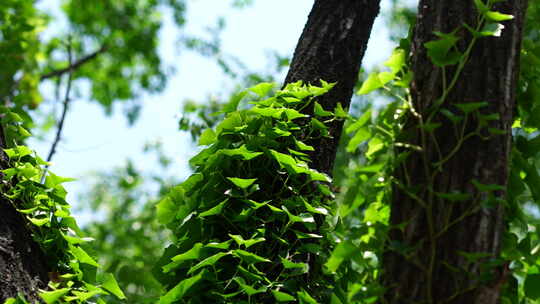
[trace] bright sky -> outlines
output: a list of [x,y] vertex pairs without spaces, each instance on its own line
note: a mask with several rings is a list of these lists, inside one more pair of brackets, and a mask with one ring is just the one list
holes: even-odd
[[[138,168],[149,169],[156,165],[154,158],[149,160],[147,155],[142,154],[142,148],[145,143],[159,139],[163,142],[167,155],[174,157],[176,174],[179,178],[187,177],[190,172],[187,165],[189,159],[197,150],[191,143],[189,134],[178,131],[178,123],[182,101],[186,99],[204,100],[209,93],[224,92],[234,84],[221,71],[215,63],[192,52],[179,50],[175,46],[178,35],[169,18],[161,34],[161,43],[160,50],[166,63],[174,66],[178,72],[169,80],[166,90],[160,95],[143,97],[144,105],[139,121],[132,127],[128,127],[120,107],[110,118],[105,116],[100,106],[80,99],[73,100],[64,128],[63,139],[54,157],[51,171],[62,176],[74,177],[79,180],[65,185],[69,192],[68,201],[76,207],[79,194],[90,185],[89,172],[107,170],[124,164],[126,159],[132,159]],[[283,55],[292,53],[306,21],[313,2],[312,0],[256,0],[253,6],[241,10],[229,8],[232,1],[200,0],[189,1],[187,25],[183,32],[193,34],[205,34],[204,27],[213,26],[219,16],[226,17],[227,25],[222,37],[224,52],[236,55],[251,69],[262,71],[268,64],[267,55],[269,50],[274,50]],[[393,47],[386,39],[387,35],[380,17],[376,24],[364,62],[364,66],[371,66],[381,62],[389,56]],[[51,143],[30,143],[44,158],[47,154]],[[90,215],[86,214],[78,214],[79,222],[85,222]],[[389,3],[383,0],[383,7]]]

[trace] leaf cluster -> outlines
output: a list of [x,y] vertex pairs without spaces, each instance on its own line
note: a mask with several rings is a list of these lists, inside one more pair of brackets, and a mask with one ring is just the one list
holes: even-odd
[[[246,110],[236,110],[236,105],[229,107],[225,118],[214,130],[208,129],[200,136],[200,144],[208,146],[189,161],[196,168],[195,173],[180,185],[173,188],[169,195],[157,205],[158,219],[172,230],[174,236],[173,243],[166,250],[155,271],[156,276],[167,288],[168,292],[160,298],[160,303],[251,303],[300,301],[300,303],[316,303],[329,298],[332,281],[323,271],[322,266],[332,245],[325,236],[331,225],[326,219],[330,218],[332,194],[328,187],[329,177],[309,167],[309,153],[315,149],[303,142],[312,138],[327,135],[327,128],[322,121],[335,120],[334,113],[323,110],[316,102],[316,97],[327,92],[334,85],[323,82],[321,87],[305,85],[299,82],[287,86],[270,98],[252,102],[253,106]],[[272,88],[271,84],[263,83],[249,89],[261,97],[266,96]],[[311,103],[315,104],[315,115],[311,118],[300,111]]]

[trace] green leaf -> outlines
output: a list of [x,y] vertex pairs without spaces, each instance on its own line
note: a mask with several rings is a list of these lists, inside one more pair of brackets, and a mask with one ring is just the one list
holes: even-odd
[[69,245],[69,249],[71,253],[80,263],[84,263],[95,267],[99,267],[99,264],[87,253],[81,247],[77,246]]
[[324,117],[327,116],[332,116],[333,114],[332,112],[324,110],[322,106],[317,102],[315,100],[314,105],[314,113],[315,115]]
[[266,96],[272,89],[275,85],[274,83],[260,83],[255,86],[248,89],[261,97],[262,97]]
[[119,299],[126,299],[125,295],[124,294],[120,288],[115,278],[112,274],[108,273],[107,273],[105,274],[104,275],[104,279],[102,285],[103,288],[110,292],[114,295]]
[[342,107],[341,103],[337,103],[337,105],[335,109],[334,110],[334,116],[338,118],[348,118],[349,116],[346,110]]
[[263,262],[271,262],[271,260],[265,258],[250,252],[240,249],[235,249],[237,250],[233,250],[233,254],[238,257],[243,261],[249,264],[251,264]]
[[49,223],[50,221],[49,217],[41,218],[36,218],[28,216],[28,220],[33,224],[39,227],[45,225]]
[[459,109],[465,113],[469,113],[477,110],[483,107],[489,106],[487,102],[472,102],[470,103],[455,103],[454,105],[459,108]]
[[484,192],[499,191],[503,191],[506,189],[503,186],[494,184],[483,184],[478,181],[479,180],[474,179],[473,178],[472,183],[479,191]]
[[56,303],[64,296],[69,293],[70,289],[71,288],[62,288],[64,289],[60,289],[52,291],[48,291],[40,292],[39,295],[45,302],[45,303],[50,304]]
[[201,145],[208,145],[213,144],[216,140],[217,138],[215,132],[211,129],[207,129],[201,133],[198,144]]
[[330,257],[327,261],[325,265],[330,273],[335,273],[339,267],[342,263],[342,262],[356,254],[359,254],[359,249],[350,241],[344,241],[339,243],[333,251]]
[[297,293],[299,301],[300,304],[320,304],[312,297],[303,289]]
[[367,110],[367,111],[363,113],[361,117],[355,122],[346,128],[346,133],[351,133],[359,129],[365,125],[367,123],[371,121],[372,114],[372,110],[370,109]]
[[272,293],[277,302],[288,302],[295,301],[296,299],[295,297],[291,295],[284,292],[279,291],[275,290],[272,290]]
[[177,207],[171,200],[170,197],[167,196],[159,202],[156,206],[156,216],[158,220],[158,222],[164,225],[166,225],[172,222],[175,218]]
[[192,248],[185,252],[181,254],[175,256],[171,258],[172,262],[162,267],[162,268],[165,274],[176,268],[184,262],[190,260],[192,260],[200,258],[201,254],[201,248],[203,247],[202,243],[198,242],[200,243],[195,243]]
[[390,58],[385,62],[384,63],[385,66],[389,67],[394,75],[401,71],[402,69],[405,65],[406,61],[406,55],[405,50],[398,48],[393,51],[393,52]]
[[533,300],[536,300],[540,299],[540,274],[528,274],[525,279],[524,285],[524,289],[525,295],[529,298]]
[[489,11],[485,13],[486,18],[492,21],[497,22],[505,21],[514,19],[514,17],[513,15],[505,14],[495,11]]
[[281,262],[284,268],[287,269],[298,269],[302,270],[303,273],[307,273],[309,269],[309,268],[308,264],[304,263],[296,263],[283,258],[281,258]]
[[441,38],[423,44],[428,51],[428,56],[435,65],[441,67],[458,63],[461,59],[461,54],[456,51],[452,51],[452,49],[460,39],[453,33],[447,34],[439,32],[434,33]]
[[359,129],[356,133],[349,141],[346,148],[347,152],[351,153],[355,151],[358,148],[360,144],[369,139],[372,135],[370,131],[367,127],[364,127]]
[[454,124],[458,124],[464,118],[461,116],[457,115],[450,111],[446,109],[441,109],[440,112],[442,114],[446,117]]
[[224,200],[212,208],[199,214],[199,217],[203,217],[216,215],[221,214],[222,211],[228,200],[229,199],[226,199]]
[[231,112],[236,111],[241,100],[247,95],[247,91],[242,91],[240,92],[232,95],[229,101],[222,109],[219,113],[227,113]]
[[368,157],[369,158],[374,154],[384,148],[384,141],[382,140],[378,137],[375,137],[371,139],[368,144],[368,149],[365,154],[367,158]]
[[233,183],[233,184],[242,189],[245,189],[252,185],[257,179],[256,178],[252,179],[247,179],[232,177],[227,177],[227,179]]
[[300,113],[300,112],[294,109],[285,108],[283,111],[287,117],[288,121],[291,121],[295,119],[300,118],[308,117],[308,115]]
[[258,289],[256,289],[246,283],[244,279],[240,277],[234,277],[233,280],[238,283],[240,287],[248,296],[252,296],[256,294],[263,293],[267,291],[267,287],[263,286]]
[[296,147],[297,145],[298,149],[305,151],[315,151],[315,149],[313,147],[306,144],[301,141],[295,139]]
[[219,152],[225,155],[233,157],[238,156],[242,159],[245,160],[250,160],[264,153],[262,152],[255,152],[248,150],[245,144],[235,149],[225,149],[219,150]]
[[245,248],[249,248],[251,246],[261,242],[265,242],[263,241],[267,240],[263,237],[252,239],[244,240],[242,236],[241,235],[237,235],[229,234],[230,237],[240,246],[245,246]]
[[221,259],[221,258],[230,254],[230,252],[220,252],[216,254],[205,259],[189,269],[188,274],[188,275],[204,267],[213,265]]
[[371,73],[368,77],[363,83],[361,87],[356,94],[361,95],[367,94],[382,87],[383,87],[383,82],[382,84],[379,78],[378,73],[374,72],[375,73]]
[[195,276],[183,280],[159,299],[159,304],[172,304],[177,302],[182,299],[189,290],[197,283],[203,278],[204,271],[202,271]]

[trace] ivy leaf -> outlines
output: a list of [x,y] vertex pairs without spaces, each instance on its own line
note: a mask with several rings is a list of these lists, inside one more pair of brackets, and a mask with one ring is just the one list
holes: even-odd
[[160,201],[156,206],[156,215],[159,223],[166,225],[172,222],[175,218],[177,207],[171,200],[170,197],[166,197]]
[[361,87],[357,92],[358,95],[364,95],[369,93],[382,87],[383,87],[383,82],[382,84],[379,78],[378,73],[374,72],[375,73],[371,73],[368,77],[363,83]]
[[297,293],[300,304],[318,304],[318,302],[310,295],[303,289]]
[[201,268],[208,266],[212,266],[213,265],[221,259],[221,258],[230,254],[230,252],[220,252],[216,254],[209,257],[195,265],[196,266],[191,267],[187,273],[188,275],[193,273]]
[[456,51],[452,51],[452,49],[460,39],[453,33],[447,34],[439,32],[434,33],[441,38],[425,43],[424,46],[428,51],[427,53],[433,64],[437,66],[442,67],[449,65],[453,65],[459,62],[462,55]]
[[192,260],[200,258],[201,252],[201,248],[204,246],[200,242],[195,244],[192,248],[185,252],[181,254],[175,256],[171,258],[172,262],[163,266],[162,268],[165,274],[176,268],[184,262],[190,260]]
[[223,149],[219,151],[221,153],[225,155],[234,157],[235,156],[239,156],[241,159],[246,160],[250,160],[264,153],[262,152],[255,152],[248,150],[245,144],[235,149]]
[[246,189],[250,186],[257,180],[256,178],[252,179],[247,179],[232,177],[227,177],[227,179],[233,183],[233,184],[242,189]]
[[365,128],[360,128],[356,133],[349,141],[346,148],[347,152],[351,153],[355,151],[359,146],[362,143],[370,138],[372,134],[368,128],[364,127]]
[[240,246],[245,246],[245,248],[248,248],[258,243],[266,241],[264,240],[266,239],[262,237],[260,238],[244,240],[242,236],[241,235],[237,235],[229,234],[230,237]]
[[363,113],[361,117],[355,122],[346,128],[346,133],[351,133],[359,129],[371,121],[372,114],[372,110],[370,109],[367,110],[367,111]]
[[486,102],[473,102],[469,103],[455,103],[454,105],[459,108],[459,109],[465,113],[469,113],[477,110],[484,107],[488,106],[488,103]]
[[338,118],[348,118],[349,116],[346,110],[342,107],[341,103],[337,103],[337,105],[335,109],[334,110],[334,116]]
[[486,23],[482,29],[479,33],[480,36],[487,36],[500,37],[505,26],[499,23]]
[[497,22],[505,21],[514,19],[514,17],[513,15],[505,14],[495,11],[489,11],[485,13],[486,18],[492,21]]
[[296,299],[295,297],[291,295],[284,292],[279,291],[275,290],[272,290],[272,293],[277,302],[288,302],[295,301]]
[[344,241],[339,243],[333,251],[330,257],[327,261],[325,265],[327,269],[330,273],[335,273],[343,261],[350,258],[351,256],[360,252],[358,248],[350,241]]
[[51,304],[56,303],[64,296],[69,293],[70,289],[71,288],[62,288],[64,289],[59,289],[52,291],[48,291],[40,292],[39,294],[41,298],[46,302],[44,303]]
[[334,113],[324,110],[323,108],[319,103],[315,101],[314,106],[314,114],[318,116],[332,116],[333,114]]
[[249,91],[256,93],[258,96],[263,97],[267,95],[272,89],[275,85],[274,83],[260,83],[255,86],[250,88],[249,87]]
[[233,251],[233,254],[238,257],[243,261],[249,264],[251,264],[263,262],[270,262],[272,261],[268,259],[255,254],[241,249],[237,249]]
[[201,145],[208,145],[213,144],[216,140],[217,138],[215,132],[211,129],[207,129],[201,133],[198,144]]
[[236,111],[241,100],[247,95],[247,91],[242,91],[240,92],[232,95],[229,101],[222,109],[219,113],[227,113],[231,112]]
[[263,286],[258,289],[256,289],[246,283],[244,279],[240,277],[234,277],[233,280],[237,283],[238,283],[241,289],[249,296],[256,295],[254,294],[262,293],[266,292],[267,288],[264,286]]
[[204,271],[202,271],[195,276],[188,278],[183,280],[170,290],[163,296],[159,299],[159,304],[172,304],[181,300],[190,289],[203,278]]
[[222,211],[228,200],[229,199],[226,199],[224,200],[212,208],[199,214],[199,217],[204,217],[216,215],[221,214]]
[[389,67],[394,75],[401,71],[404,66],[406,61],[406,57],[405,50],[398,48],[393,51],[393,52],[390,58],[385,62],[384,63],[385,66]]
[[110,292],[114,295],[119,299],[124,300],[122,299],[126,299],[126,297],[120,288],[115,278],[112,274],[108,273],[107,273],[103,276],[105,277],[103,283],[102,282],[102,287]]
[[69,250],[74,257],[81,263],[84,263],[98,268],[101,266],[85,251],[80,247],[78,246],[69,245]]

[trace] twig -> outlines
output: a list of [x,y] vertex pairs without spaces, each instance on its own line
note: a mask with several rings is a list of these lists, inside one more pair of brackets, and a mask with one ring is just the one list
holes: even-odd
[[104,44],[101,48],[96,51],[85,56],[74,62],[69,62],[68,66],[64,68],[56,70],[54,70],[41,76],[39,80],[44,80],[50,78],[63,75],[64,74],[68,72],[73,72],[71,71],[75,70],[84,64],[92,60],[98,56],[98,55],[107,51],[107,48]]
[[[76,68],[74,63],[72,65],[72,59],[71,38],[68,43],[68,60],[69,66],[67,70],[68,74],[68,78],[66,88],[65,97],[64,97],[62,114],[58,123],[55,139],[52,145],[46,160],[48,162],[50,162],[56,151],[57,146],[61,139],[61,135],[63,128],[70,100],[70,94],[72,81],[73,69]],[[42,178],[42,182],[43,182],[49,167],[49,165],[46,165],[43,174]]]

